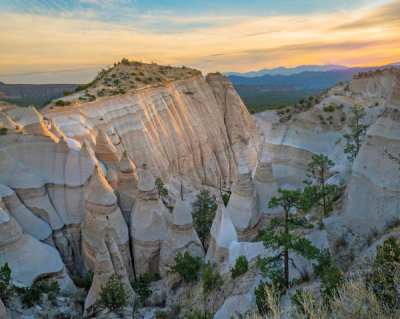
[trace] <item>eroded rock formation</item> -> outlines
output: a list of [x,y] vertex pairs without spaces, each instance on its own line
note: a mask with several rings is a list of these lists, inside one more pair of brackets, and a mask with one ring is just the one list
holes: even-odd
[[190,208],[183,200],[177,199],[174,209],[172,213],[172,218],[169,225],[168,230],[165,236],[161,247],[160,258],[160,275],[165,276],[170,269],[175,263],[174,258],[179,253],[183,254],[187,251],[193,256],[199,257],[203,259],[205,255],[203,247],[193,225],[193,221]]
[[154,274],[159,273],[160,257],[160,251],[162,243],[167,231],[168,221],[170,214],[168,210],[162,202],[155,188],[155,180],[152,174],[145,164],[139,172],[139,178],[138,187],[139,193],[131,213],[130,220],[130,232],[136,277],[144,273]]

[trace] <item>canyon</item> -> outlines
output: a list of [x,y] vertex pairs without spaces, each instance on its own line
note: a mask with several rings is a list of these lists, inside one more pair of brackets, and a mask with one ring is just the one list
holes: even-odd
[[[158,308],[157,298],[169,307],[179,304],[190,311],[201,303],[219,319],[245,314],[255,308],[254,289],[262,279],[256,264],[257,258],[273,254],[257,237],[258,233],[273,217],[280,216],[283,210],[268,207],[268,203],[278,192],[278,188],[290,189],[303,188],[309,163],[313,154],[324,154],[334,162],[328,182],[342,189],[342,194],[333,202],[333,209],[329,216],[309,216],[312,223],[322,222],[324,227],[307,230],[304,235],[319,249],[329,248],[333,253],[338,240],[345,238],[348,247],[341,253],[344,259],[352,248],[356,260],[367,253],[364,237],[375,230],[384,235],[391,221],[400,218],[400,182],[398,166],[386,153],[400,154],[400,71],[395,69],[376,70],[358,74],[350,81],[337,83],[305,109],[270,110],[250,115],[228,78],[218,73],[212,73],[204,77],[199,71],[186,68],[174,68],[128,61],[102,71],[90,85],[63,98],[62,102],[54,100],[39,112],[34,106],[24,108],[0,101],[0,267],[7,262],[12,270],[12,280],[19,285],[28,286],[43,278],[58,281],[62,294],[72,300],[79,290],[71,278],[83,276],[91,269],[95,275],[79,316],[93,316],[93,306],[108,278],[115,272],[133,296],[126,316],[131,318],[136,298],[130,284],[144,274],[160,274],[162,278],[151,284],[152,293],[147,302],[149,307]],[[177,289],[178,275],[169,273],[176,254],[187,252],[216,264],[224,280],[222,293],[213,292],[202,299],[200,283]],[[208,189],[218,204],[210,232],[209,247],[205,250],[193,226],[191,206],[201,188]],[[349,130],[346,121],[354,104],[366,111],[365,124],[369,125],[365,139],[354,161],[349,161],[343,151],[345,144],[343,136]],[[299,256],[293,256],[290,279],[300,279],[303,271],[313,272],[312,263]],[[244,255],[251,265],[248,273],[234,281],[229,274],[238,257]],[[171,198],[172,212],[161,199],[156,186],[157,177],[164,181]],[[18,318],[18,312],[6,306],[8,318]],[[232,192],[226,207],[221,198],[222,193]],[[332,105],[335,111],[327,113],[326,107]],[[39,316],[39,309],[30,316]],[[138,80],[140,72],[146,75]]]

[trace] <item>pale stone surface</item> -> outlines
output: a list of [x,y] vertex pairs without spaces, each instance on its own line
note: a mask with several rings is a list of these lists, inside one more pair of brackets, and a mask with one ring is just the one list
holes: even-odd
[[96,101],[46,111],[46,117],[51,118],[65,135],[81,142],[85,141],[94,147],[96,134],[104,140],[95,147],[103,149],[96,151],[105,165],[115,165],[117,159],[112,155],[114,151],[101,132],[105,132],[119,155],[125,150],[136,165],[140,167],[142,163],[147,163],[154,176],[162,177],[166,182],[175,175],[180,175],[197,187],[205,184],[219,187],[224,183],[227,187],[235,177],[240,154],[246,147],[251,167],[255,166],[260,140],[256,126],[241,100],[227,78],[220,75],[211,75],[205,80],[200,74],[171,82],[165,85],[116,96],[98,98]]
[[139,180],[138,185],[139,193],[131,213],[130,222],[130,234],[134,259],[135,274],[138,276],[144,273],[154,274],[159,272],[160,258],[160,251],[162,243],[167,231],[168,221],[170,214],[160,199],[154,184],[155,180],[150,171],[145,165],[143,169],[138,170],[139,176]]
[[193,225],[193,220],[191,214],[191,210],[187,203],[179,199],[178,199],[175,204],[172,214],[172,218],[168,228],[168,230],[162,244],[160,254],[160,274],[163,276],[167,274],[170,269],[175,263],[174,258],[179,253],[183,254],[187,251],[193,256],[199,257],[203,259],[205,255],[202,245]]
[[236,229],[237,234],[240,241],[251,241],[255,239],[261,226],[261,217],[258,204],[257,193],[253,183],[251,171],[245,155],[245,153],[243,153],[240,159],[237,176],[237,180],[233,183],[233,191],[230,197],[226,210],[232,221]]
[[114,168],[116,171],[118,167],[119,158],[117,150],[111,142],[110,139],[103,129],[99,129],[96,139],[95,154],[102,162],[107,168]]
[[85,210],[82,228],[82,253],[86,270],[92,269],[95,273],[94,279],[85,303],[85,310],[89,309],[94,303],[98,299],[101,286],[106,284],[110,275],[116,273],[126,285],[130,287],[129,280],[134,281],[132,262],[129,247],[129,232],[120,210],[117,204],[117,198],[112,189],[105,179],[100,170],[96,167],[91,179],[85,201]]
[[0,319],[6,319],[8,318],[5,307],[1,299],[0,300]]

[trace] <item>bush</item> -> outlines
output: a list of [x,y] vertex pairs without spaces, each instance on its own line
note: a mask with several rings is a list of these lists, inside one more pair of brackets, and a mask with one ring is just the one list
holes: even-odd
[[121,63],[125,65],[130,65],[130,61],[126,58],[122,58]]
[[210,291],[219,289],[223,284],[223,281],[221,276],[218,270],[216,269],[214,270],[212,265],[211,264],[209,260],[208,262],[203,264],[202,271],[203,288],[203,292],[206,293],[210,292]]
[[142,76],[144,76],[144,73],[141,71],[138,73]]
[[141,78],[137,76],[136,78],[135,76],[136,81],[139,81],[140,83],[141,79]]
[[140,299],[143,302],[146,298],[152,294],[152,292],[149,288],[148,290],[151,280],[150,276],[148,273],[144,273],[139,276],[138,281],[134,284],[134,288]]
[[7,127],[2,127],[0,130],[0,135],[7,135],[8,129]]
[[55,104],[55,105],[60,106],[65,106],[65,102],[62,100],[58,100]]
[[272,284],[265,283],[260,281],[259,285],[254,291],[258,313],[263,316],[268,314],[268,318],[280,318],[280,310],[278,305],[280,297],[282,296],[282,291],[278,288]]
[[72,92],[69,90],[64,90],[63,93],[64,97],[65,96],[71,95]]
[[225,208],[227,206],[230,199],[231,194],[229,193],[224,193],[226,194],[222,194],[222,198],[224,203]]
[[109,278],[105,286],[101,286],[100,296],[96,303],[100,308],[107,308],[114,312],[114,311],[119,312],[125,307],[129,304],[129,300],[130,296],[129,291],[125,288],[123,283],[119,280],[118,276],[114,272]]
[[119,90],[120,95],[121,94],[125,94],[126,93],[125,89],[121,88]]
[[340,285],[342,285],[343,281],[343,275],[339,269],[335,266],[330,266],[332,267],[326,267],[325,266],[323,275],[319,278],[321,278],[321,294],[325,299],[327,301],[333,297]]
[[74,280],[75,285],[80,288],[84,288],[87,292],[89,290],[92,284],[93,280],[94,273],[90,268],[87,273],[86,273],[84,277],[75,277]]
[[325,249],[321,251],[320,252],[317,258],[318,264],[313,264],[313,268],[314,272],[317,277],[321,277],[324,275],[325,271],[331,267],[331,258],[329,249]]
[[179,273],[179,274],[183,279],[186,282],[196,281],[197,280],[199,269],[200,271],[201,259],[198,257],[194,257],[189,254],[190,253],[186,251],[182,256],[182,253],[178,253],[175,257],[175,265],[172,267],[171,272],[174,273]]
[[245,273],[248,269],[248,262],[245,256],[242,255],[237,258],[234,268],[232,270],[232,278],[235,278]]
[[7,263],[5,263],[0,269],[0,299],[5,303],[7,303],[7,301],[14,293],[14,285],[12,284],[11,277],[11,270]]
[[182,317],[182,318],[189,319],[211,319],[214,317],[213,314],[207,311],[203,312],[201,309],[197,308],[194,308],[196,309],[191,312],[187,310],[183,312]]
[[330,104],[330,105],[323,108],[323,111],[326,112],[334,112],[335,110],[335,106],[332,104]]
[[80,85],[75,89],[75,93],[76,92],[87,89],[88,88],[96,82],[94,81],[91,82],[86,84]]

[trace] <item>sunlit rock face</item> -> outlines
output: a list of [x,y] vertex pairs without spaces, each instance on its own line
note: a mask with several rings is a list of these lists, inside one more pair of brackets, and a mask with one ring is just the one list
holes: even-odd
[[96,154],[107,167],[115,166],[116,160],[114,152],[103,131],[116,150],[119,157],[125,149],[131,159],[137,166],[146,163],[154,176],[158,176],[168,181],[171,176],[179,175],[198,188],[203,184],[217,187],[227,186],[235,179],[238,160],[242,151],[246,148],[251,167],[254,167],[259,147],[259,135],[253,120],[227,78],[220,75],[215,74],[208,76],[206,81],[201,75],[194,75],[183,79],[170,82],[164,85],[122,95],[99,98],[95,101],[84,103],[61,109],[48,110],[46,114],[66,136],[81,142],[85,141],[95,149]]
[[168,210],[162,202],[155,188],[155,179],[145,164],[138,172],[139,176],[138,187],[139,193],[131,213],[130,220],[130,227],[131,247],[134,258],[134,264],[136,276],[146,273],[152,274],[159,273],[160,257],[160,252],[161,246],[167,231],[170,214]]
[[205,255],[203,247],[193,225],[193,221],[190,208],[187,203],[179,199],[176,202],[174,209],[172,213],[172,217],[166,234],[161,247],[160,258],[160,274],[163,276],[167,274],[171,267],[175,265],[175,261],[174,259],[179,252],[183,254],[187,251],[193,256],[204,258]]
[[251,241],[255,239],[261,226],[261,217],[258,202],[256,189],[253,182],[252,175],[248,162],[244,153],[243,153],[240,159],[237,178],[233,185],[233,191],[227,206],[226,210],[230,217],[235,227],[238,237],[240,241]]
[[89,309],[98,298],[102,286],[106,285],[109,276],[115,273],[129,286],[129,282],[134,280],[133,268],[129,246],[129,233],[127,225],[117,204],[117,198],[112,188],[107,182],[98,167],[96,167],[91,179],[85,201],[85,210],[82,228],[82,253],[86,270],[92,269],[95,273],[93,283],[85,303],[85,309]]

